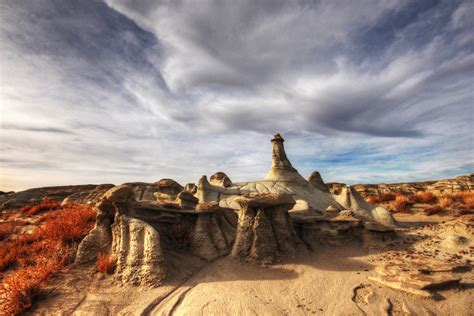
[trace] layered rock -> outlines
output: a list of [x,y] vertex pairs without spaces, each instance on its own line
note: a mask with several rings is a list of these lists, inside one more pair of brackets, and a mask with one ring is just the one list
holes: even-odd
[[115,276],[124,283],[158,285],[166,274],[166,265],[162,253],[159,234],[154,227],[142,220],[134,218],[133,204],[135,195],[133,189],[127,185],[121,185],[108,190],[97,206],[97,217],[95,226],[79,245],[76,257],[76,264],[95,262],[99,253],[104,253],[117,260],[117,265]]
[[[399,192],[406,194],[414,194],[420,191],[429,191],[436,194],[448,193],[467,192],[474,191],[474,176],[472,173],[471,175],[461,176],[451,179],[437,180],[420,182],[400,183],[384,184],[386,183],[376,184],[356,184],[352,186],[365,198],[371,196],[375,196],[387,193],[393,193],[395,194]],[[327,184],[332,194],[339,194],[346,184],[342,183],[329,183]]]
[[297,247],[300,242],[294,230],[288,211],[295,203],[294,199],[288,194],[273,194],[269,193],[251,197],[247,196],[238,197],[237,202],[240,206],[238,223],[235,241],[232,250],[232,256],[264,263],[272,263],[278,260],[281,256],[294,255]]
[[215,204],[208,204],[206,205],[198,205],[199,214],[198,215],[195,224],[191,233],[190,249],[193,254],[202,258],[208,261],[214,260],[221,256],[229,254],[235,238],[236,228],[236,218],[234,213],[221,209]]

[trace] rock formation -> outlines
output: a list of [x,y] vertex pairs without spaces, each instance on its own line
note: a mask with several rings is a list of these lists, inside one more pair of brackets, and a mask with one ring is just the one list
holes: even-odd
[[[406,194],[413,194],[420,191],[428,191],[435,194],[450,193],[467,192],[474,191],[474,176],[472,173],[471,175],[459,176],[453,179],[448,179],[432,181],[405,183],[397,183],[387,184],[383,183],[379,184],[357,184],[352,186],[360,193],[360,195],[365,198],[371,196],[375,196],[386,193],[396,193],[400,192]],[[329,183],[327,184],[332,194],[339,194],[346,184],[342,183]]]
[[[253,182],[233,183],[229,186],[217,185],[209,182],[204,175],[199,181],[196,195],[200,203],[213,201],[219,203],[219,207],[237,210],[241,207],[236,200],[240,195],[253,196],[265,193],[283,193],[290,194],[296,202],[290,212],[296,216],[311,216],[324,214],[328,211],[348,209],[357,211],[355,215],[367,222],[373,222],[378,224],[366,224],[373,229],[382,229],[393,228],[396,224],[390,212],[379,209],[374,212],[376,206],[367,203],[357,194],[357,201],[344,200],[342,196],[333,196],[326,187],[319,173],[313,172],[310,176],[308,181],[303,178],[291,164],[284,149],[284,139],[278,134],[271,140],[272,146],[272,165],[268,174],[265,179]],[[378,223],[379,219],[384,222]]]
[[224,172],[216,172],[208,181],[206,176],[202,176],[197,187],[191,183],[184,187],[172,179],[163,179],[152,184],[139,182],[126,184],[112,188],[105,193],[97,205],[97,218],[95,227],[79,246],[75,263],[95,262],[98,253],[107,254],[117,260],[115,277],[124,283],[157,285],[172,271],[183,270],[182,262],[175,262],[173,258],[186,256],[206,262],[227,255],[265,264],[270,264],[306,248],[300,237],[309,245],[322,236],[338,236],[333,240],[345,238],[354,239],[355,234],[362,240],[364,226],[367,230],[380,232],[391,231],[397,225],[389,212],[366,202],[353,187],[343,188],[341,195],[331,195],[318,172],[313,172],[306,181],[291,164],[285,152],[281,135],[277,134],[272,140],[272,165],[266,178],[255,182],[233,183]]
[[232,181],[230,179],[225,173],[221,172],[217,172],[210,177],[210,183],[217,186],[228,187],[229,187],[232,185]]
[[277,194],[273,193],[267,193],[250,197],[244,196],[238,198],[237,202],[240,206],[238,223],[236,237],[232,250],[232,256],[253,260],[264,263],[272,263],[278,260],[281,255],[293,255],[299,242],[293,227],[288,211],[296,203],[290,195],[282,193]]
[[325,193],[330,193],[330,192],[323,180],[319,172],[315,171],[313,172],[312,172],[308,178],[308,182],[314,187]]

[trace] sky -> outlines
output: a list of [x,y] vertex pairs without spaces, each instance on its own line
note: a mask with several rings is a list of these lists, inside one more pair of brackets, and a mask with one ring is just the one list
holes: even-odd
[[200,176],[223,171],[235,182],[262,179],[271,166],[271,137],[279,131],[285,139],[286,151],[295,168],[305,177],[315,170],[320,171],[324,180],[351,183],[401,182],[446,178],[474,172],[474,1],[396,0],[321,1],[287,0],[194,1],[110,0],[38,0],[32,1],[4,0],[0,3],[0,190],[6,191],[45,186],[94,183],[155,182],[162,178],[172,178],[182,183],[196,182]]

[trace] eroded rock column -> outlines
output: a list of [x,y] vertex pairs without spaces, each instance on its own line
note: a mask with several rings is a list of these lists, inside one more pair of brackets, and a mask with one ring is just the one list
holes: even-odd
[[295,202],[291,195],[282,193],[274,193],[272,194],[263,194],[251,197],[249,196],[239,197],[236,201],[240,206],[236,237],[232,251],[232,256],[242,258],[267,264],[277,261],[283,256],[294,255],[298,246],[301,244],[294,230],[288,211],[294,206]]

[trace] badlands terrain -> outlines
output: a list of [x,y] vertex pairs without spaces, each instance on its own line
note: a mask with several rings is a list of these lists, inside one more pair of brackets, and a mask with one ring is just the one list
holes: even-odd
[[293,166],[285,153],[283,138],[278,133],[272,140],[272,165],[267,175],[260,181],[235,183],[223,172],[201,177],[197,183],[180,184],[170,179],[162,179],[155,183],[132,182],[117,186],[110,184],[38,188],[19,192],[3,192],[0,196],[0,314],[35,314],[113,315],[117,314],[152,315],[471,315],[474,308],[474,189],[473,174],[445,180],[412,183],[347,185],[340,183],[325,183],[318,172],[314,172],[305,180]]

